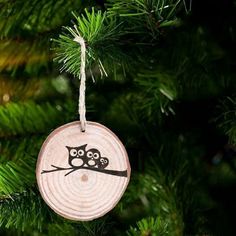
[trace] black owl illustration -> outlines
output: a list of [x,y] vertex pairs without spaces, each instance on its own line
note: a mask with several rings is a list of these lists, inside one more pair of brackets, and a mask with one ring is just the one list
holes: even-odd
[[86,152],[87,161],[87,165],[90,167],[94,167],[98,165],[99,160],[101,156],[100,151],[94,148],[90,149]]
[[103,157],[99,158],[99,159],[97,164],[99,169],[103,169],[107,167],[109,163],[109,162],[108,158],[104,157]]
[[65,146],[67,149],[69,154],[68,157],[68,163],[71,167],[62,167],[51,164],[53,168],[53,169],[46,170],[42,170],[41,174],[49,173],[59,171],[69,171],[64,175],[67,176],[72,173],[81,169],[87,169],[85,170],[95,171],[106,174],[119,176],[122,177],[127,177],[128,175],[128,170],[117,170],[105,169],[109,164],[109,159],[106,157],[101,156],[101,154],[99,150],[95,148],[92,148],[86,151],[86,148],[88,144],[84,144],[84,145],[73,147],[69,146]]
[[80,167],[84,166],[87,162],[86,152],[85,147],[86,149],[87,144],[84,145],[76,147],[72,147],[66,146],[69,152],[69,157],[68,162],[70,166],[75,167]]

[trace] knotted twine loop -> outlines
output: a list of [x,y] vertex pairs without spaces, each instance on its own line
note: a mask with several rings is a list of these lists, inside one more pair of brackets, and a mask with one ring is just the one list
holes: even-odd
[[84,132],[85,132],[86,126],[86,110],[85,101],[85,97],[86,83],[85,85],[86,79],[85,67],[86,63],[86,47],[84,39],[81,36],[77,35],[76,36],[73,41],[74,41],[80,44],[81,48],[81,53],[80,72],[80,77],[79,75],[80,80],[79,99],[78,112],[80,116],[81,127],[81,131]]

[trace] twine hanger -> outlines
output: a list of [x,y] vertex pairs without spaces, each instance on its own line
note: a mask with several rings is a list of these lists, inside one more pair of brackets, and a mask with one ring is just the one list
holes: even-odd
[[86,128],[86,110],[85,101],[85,97],[86,83],[85,85],[86,79],[85,67],[86,65],[86,47],[84,39],[79,35],[76,35],[73,41],[74,41],[80,44],[81,48],[81,53],[80,72],[80,77],[79,75],[80,80],[79,99],[78,112],[80,117],[81,127],[81,131],[84,132],[85,132]]

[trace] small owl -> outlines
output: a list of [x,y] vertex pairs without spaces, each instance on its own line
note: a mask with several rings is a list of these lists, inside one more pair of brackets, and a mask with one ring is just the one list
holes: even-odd
[[86,152],[85,147],[86,149],[87,144],[77,147],[72,147],[66,146],[67,150],[68,148],[69,154],[69,158],[68,162],[70,166],[75,167],[80,167],[85,165],[86,163]]
[[100,157],[102,158],[99,158],[98,163],[99,164],[97,164],[99,169],[103,169],[107,167],[109,163],[109,162],[108,158],[104,157]]
[[98,152],[100,151],[94,148],[90,149],[89,149],[86,154],[87,160],[87,165],[90,167],[94,167],[98,164],[99,160],[99,159],[101,156],[100,152]]

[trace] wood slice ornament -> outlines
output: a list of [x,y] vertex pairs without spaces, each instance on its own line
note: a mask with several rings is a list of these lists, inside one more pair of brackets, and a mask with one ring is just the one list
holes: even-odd
[[74,220],[91,220],[102,216],[113,208],[118,202],[122,196],[128,184],[130,175],[130,168],[127,154],[125,149],[120,141],[109,129],[102,125],[94,122],[87,122],[86,128],[86,132],[82,132],[80,128],[80,122],[72,122],[58,128],[49,135],[42,147],[39,155],[36,172],[38,185],[42,196],[47,204],[57,213],[66,218]]
[[127,153],[124,146],[116,135],[110,130],[101,124],[85,120],[85,45],[83,39],[77,35],[74,40],[80,44],[81,48],[80,89],[79,106],[80,121],[71,122],[56,129],[49,135],[43,144],[39,154],[36,170],[37,183],[41,194],[46,203],[57,213],[65,218],[80,221],[86,221],[95,219],[102,216],[115,207],[126,189],[129,182],[131,171]]

